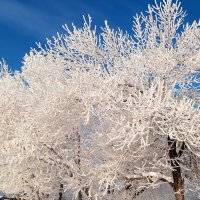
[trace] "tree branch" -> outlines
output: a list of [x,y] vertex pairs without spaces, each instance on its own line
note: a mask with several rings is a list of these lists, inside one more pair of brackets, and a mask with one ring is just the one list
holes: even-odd
[[183,142],[180,149],[178,153],[178,154],[179,159],[182,155],[186,147],[185,142]]

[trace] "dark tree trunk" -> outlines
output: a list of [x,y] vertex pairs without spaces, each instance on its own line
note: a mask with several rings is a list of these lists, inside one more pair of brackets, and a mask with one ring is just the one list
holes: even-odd
[[63,198],[63,184],[60,184],[60,189],[59,196],[59,200],[62,200]]
[[181,175],[181,173],[180,166],[179,166],[176,171],[174,171],[172,172],[174,181],[174,189],[176,200],[182,200],[186,199],[184,197],[184,181]]
[[[77,147],[75,162],[78,168],[79,173],[81,173],[81,136],[79,132],[77,131],[79,130],[75,130],[76,138],[75,137],[76,141],[76,149]],[[78,200],[82,200],[83,198],[82,192],[80,190],[78,193]],[[79,181],[80,187],[82,183],[81,179],[80,178]]]
[[182,176],[181,169],[180,165],[178,161],[179,158],[182,154],[185,148],[185,146],[184,141],[178,153],[177,151],[176,144],[176,140],[169,137],[168,138],[168,144],[170,148],[169,152],[169,156],[171,160],[170,162],[172,167],[173,167],[172,175],[173,177],[173,189],[175,193],[176,200],[185,200],[184,195],[184,180]]
[[83,200],[82,193],[83,192],[79,191],[78,196],[78,200]]

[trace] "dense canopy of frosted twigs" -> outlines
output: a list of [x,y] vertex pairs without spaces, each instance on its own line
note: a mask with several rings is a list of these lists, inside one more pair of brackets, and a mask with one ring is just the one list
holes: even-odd
[[185,147],[177,161],[182,168],[183,176],[193,182],[198,190],[200,183],[200,143],[199,78],[196,74],[200,68],[200,22],[194,22],[183,26],[183,22],[186,15],[182,10],[179,2],[172,3],[172,0],[164,0],[161,4],[157,3],[153,6],[149,6],[146,14],[135,15],[133,23],[133,34],[129,35],[121,30],[116,31],[110,28],[106,22],[101,34],[96,35],[96,27],[92,26],[90,17],[84,20],[84,28],[78,28],[73,25],[72,30],[65,26],[66,35],[57,34],[52,40],[48,40],[45,47],[38,43],[38,49],[32,49],[29,54],[25,55],[21,72],[10,74],[5,62],[1,62],[0,85],[0,190],[6,195],[14,194],[25,199],[58,199],[61,192],[73,191],[74,198],[103,199],[129,199],[144,188],[153,187],[159,184],[173,182],[171,174],[172,167],[170,163],[168,137],[176,143],[176,149],[181,149],[183,142]]

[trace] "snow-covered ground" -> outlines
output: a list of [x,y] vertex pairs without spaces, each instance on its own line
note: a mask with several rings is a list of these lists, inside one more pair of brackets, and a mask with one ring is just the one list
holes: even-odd
[[[135,198],[132,199],[132,197],[130,200],[175,200],[174,194],[173,191],[170,186],[166,184],[161,184],[159,188],[151,189],[149,189],[145,191]],[[185,194],[185,200],[200,200],[200,198],[196,192],[194,192],[195,189],[193,185],[187,182],[186,183],[186,189],[187,187]],[[72,200],[73,198],[73,196],[69,191],[65,193],[64,196],[63,200]],[[0,192],[0,200],[2,199],[3,195],[4,194]],[[113,199],[111,200],[115,200],[117,199]],[[104,200],[103,198],[102,200]],[[130,199],[126,199],[128,200]]]
[[[169,185],[165,184],[164,184],[159,187],[159,188],[147,190],[139,195],[139,196],[134,199],[136,200],[175,200],[175,199],[173,191]],[[195,190],[194,186],[191,184],[187,182],[186,183],[186,189],[185,196],[185,200],[200,200],[200,197],[198,197],[197,193],[191,190]]]

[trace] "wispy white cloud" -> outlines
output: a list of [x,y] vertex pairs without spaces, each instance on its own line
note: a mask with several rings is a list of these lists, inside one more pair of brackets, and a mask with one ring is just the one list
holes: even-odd
[[[135,14],[135,11],[143,7],[144,0],[136,1],[125,0],[119,1],[113,1],[109,0],[105,1],[97,1],[67,0],[65,1],[41,0],[41,4],[43,7],[38,6],[38,1],[34,5],[34,1],[30,1],[31,3],[24,1],[23,3],[16,0],[0,0],[0,24],[6,24],[11,27],[16,31],[32,36],[37,39],[43,39],[47,36],[48,37],[55,34],[56,31],[61,30],[61,26],[65,23],[70,24],[73,22],[78,23],[78,26],[82,24],[81,18],[83,14],[85,15],[90,14],[94,19],[94,21],[103,24],[104,20],[112,21],[115,27],[121,24],[123,25],[125,20],[133,21],[130,19],[124,19],[123,17],[127,12]],[[112,16],[112,11],[114,16],[118,17],[118,21],[114,20],[109,20]],[[44,9],[44,4],[48,5],[46,9]],[[116,13],[120,13],[117,16]]]
[[52,20],[54,21],[58,20],[56,16],[53,16],[49,13],[32,6],[27,5],[16,1],[10,0],[9,1],[5,0],[6,1],[0,1],[0,19],[1,23],[5,23],[21,32],[25,32],[30,35],[44,35],[42,34],[50,35],[52,32],[52,28],[51,24],[53,23]]

